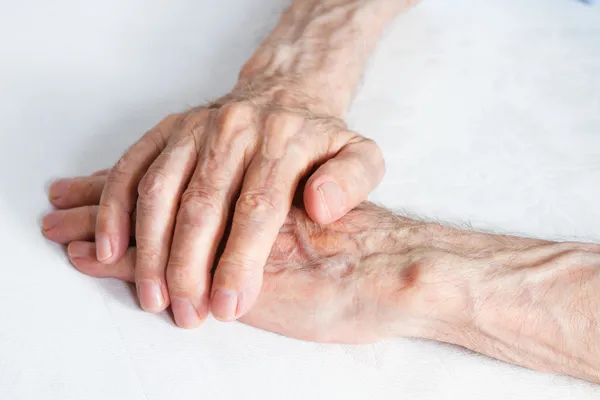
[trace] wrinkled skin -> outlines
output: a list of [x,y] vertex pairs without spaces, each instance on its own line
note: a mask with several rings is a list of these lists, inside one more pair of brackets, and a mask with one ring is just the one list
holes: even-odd
[[[190,328],[198,325],[210,309],[217,318],[226,321],[237,319],[251,308],[260,290],[265,262],[279,229],[283,224],[302,179],[308,177],[303,195],[307,212],[313,220],[322,223],[334,222],[362,201],[382,178],[384,170],[382,154],[374,142],[346,129],[344,122],[323,103],[313,98],[305,90],[281,79],[255,79],[238,83],[231,93],[211,104],[167,117],[132,146],[110,171],[100,199],[95,232],[97,259],[105,264],[115,263],[125,251],[131,235],[130,222],[133,211],[137,211],[135,234],[137,243],[135,281],[141,306],[148,311],[159,312],[171,304],[178,325]],[[220,257],[215,257],[229,221],[231,234]],[[217,266],[212,281],[209,272],[215,262]]]
[[[255,307],[240,320],[249,324],[292,337],[321,342],[366,343],[389,337],[419,337],[457,344],[499,359],[534,369],[568,374],[599,383],[598,348],[599,327],[597,315],[600,255],[600,246],[596,244],[568,242],[559,243],[542,240],[463,231],[401,217],[368,203],[364,203],[334,224],[323,227],[313,223],[302,210],[293,208],[280,231],[265,268],[264,284]],[[47,215],[43,222],[44,234],[52,240],[68,244],[69,259],[81,271],[92,276],[111,277],[129,281],[134,280],[135,248],[130,248],[123,260],[115,264],[103,265],[96,260],[94,243],[81,241],[93,239],[99,192],[105,183],[105,175],[70,180],[68,194],[51,200],[61,210]]]
[[[372,228],[373,221],[378,221],[377,215],[384,213],[389,218],[391,214],[369,203],[364,203],[336,223],[323,227],[314,223],[303,210],[293,207],[278,235],[265,267],[264,282],[255,307],[240,321],[270,331],[305,340],[324,342],[359,343],[372,342],[388,335],[388,326],[391,316],[386,311],[391,307],[387,302],[393,298],[385,295],[392,285],[396,269],[384,265],[374,266],[364,260],[364,254],[368,253],[370,244],[361,238],[362,233]],[[70,180],[66,196],[52,199],[53,205],[63,209],[45,216],[43,223],[43,233],[51,240],[68,245],[69,259],[76,268],[86,274],[97,277],[112,277],[133,283],[135,276],[136,247],[130,247],[121,261],[108,265],[96,261],[94,243],[85,241],[93,239],[100,194],[106,179],[106,170],[94,176]]]

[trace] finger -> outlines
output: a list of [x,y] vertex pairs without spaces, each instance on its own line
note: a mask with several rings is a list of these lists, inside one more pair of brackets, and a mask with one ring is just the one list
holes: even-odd
[[[62,244],[66,244],[73,241],[93,240],[97,218],[98,206],[83,206],[76,208],[52,212],[46,215],[42,220],[42,227],[43,233],[48,239]],[[131,230],[134,234],[135,230],[135,210],[134,212]]]
[[371,140],[362,138],[344,146],[337,155],[323,164],[308,180],[304,190],[304,202],[307,213],[313,221],[322,224],[327,224],[335,221],[342,217],[349,211],[366,199],[368,195],[381,181],[385,172],[385,165],[381,151],[377,145]]
[[96,247],[94,243],[80,241],[76,241],[68,244],[67,253],[71,262],[78,270],[87,275],[100,278],[114,278],[129,282],[134,282],[135,251],[134,247],[129,248],[121,259],[115,263],[107,265],[99,262],[96,258]]
[[166,149],[161,153],[140,182],[138,190],[136,236],[137,255],[136,260],[136,283],[138,296],[143,309],[152,312],[160,312],[168,306],[168,293],[165,272],[172,238],[174,222],[180,197],[183,190],[193,170],[197,155],[196,150],[195,140],[189,135],[168,145]]
[[51,202],[56,208],[65,209],[89,205],[98,205],[100,197],[106,181],[106,176],[92,176],[90,177],[79,177],[68,179],[61,179],[52,183],[49,190],[49,197]]
[[127,151],[110,171],[101,198],[95,237],[98,251],[97,258],[103,263],[110,264],[118,260],[127,248],[130,234],[129,229],[130,215],[135,207],[137,196],[137,190],[139,182],[149,167],[166,145],[164,137],[168,137],[178,120],[178,116],[170,116],[145,135]]
[[105,176],[109,174],[110,171],[110,167],[109,169],[105,169],[99,170],[91,174],[91,176]]
[[42,219],[42,230],[45,237],[57,243],[66,244],[72,241],[91,240],[94,238],[94,231],[98,207],[96,206],[86,206],[65,210],[61,210],[49,213]]
[[191,328],[198,326],[207,316],[209,307],[210,271],[228,219],[229,205],[239,189],[243,175],[244,153],[255,134],[252,121],[253,107],[236,105],[224,107],[215,121],[208,126],[207,134],[195,172],[182,197],[177,217],[171,252],[167,268],[167,280],[173,314],[178,327]]
[[224,321],[237,319],[248,311],[258,296],[262,282],[263,268],[273,244],[289,210],[294,192],[303,169],[309,164],[309,153],[304,146],[311,145],[310,141],[298,140],[305,121],[300,117],[283,114],[273,114],[266,121],[264,129],[264,140],[260,154],[255,157],[247,170],[240,196],[236,204],[230,235],[214,276],[211,298],[211,312],[217,318]]

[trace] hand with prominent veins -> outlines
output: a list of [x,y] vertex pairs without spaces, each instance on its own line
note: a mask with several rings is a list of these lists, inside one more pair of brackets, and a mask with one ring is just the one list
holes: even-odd
[[[160,312],[170,305],[179,326],[189,328],[197,326],[210,311],[219,320],[230,321],[245,315],[252,307],[261,289],[264,264],[292,203],[292,198],[302,180],[308,177],[303,194],[307,214],[313,221],[324,224],[336,221],[365,199],[382,178],[385,170],[381,152],[375,143],[348,129],[343,120],[362,75],[365,64],[385,26],[399,13],[412,5],[412,1],[388,0],[297,0],[284,12],[278,25],[241,69],[238,82],[229,93],[212,103],[167,117],[132,146],[112,168],[101,196],[95,227],[96,257],[102,264],[111,265],[125,258],[131,232],[130,222],[133,211],[137,209],[135,279],[139,300],[145,311]],[[232,220],[231,234],[219,259],[216,254],[229,220]],[[65,187],[59,181],[51,189],[51,196],[59,196]],[[218,268],[211,280],[210,270],[215,262]]]
[[[292,207],[281,227],[265,264],[264,282],[254,307],[240,319],[244,323],[299,339],[323,342],[348,343],[369,343],[391,337],[418,337],[456,344],[495,358],[537,370],[565,374],[600,383],[600,244],[565,243],[465,231],[403,217],[369,203],[362,203],[336,222],[326,226],[314,223],[303,210]],[[65,187],[62,197],[52,199],[52,204],[61,209],[46,216],[43,223],[45,235],[51,240],[68,245],[69,259],[76,268],[86,274],[97,277],[110,277],[133,282],[137,274],[136,247],[129,247],[121,259],[110,264],[101,264],[95,257],[96,245],[93,241],[101,192],[107,179],[105,172],[98,175],[62,181]]]

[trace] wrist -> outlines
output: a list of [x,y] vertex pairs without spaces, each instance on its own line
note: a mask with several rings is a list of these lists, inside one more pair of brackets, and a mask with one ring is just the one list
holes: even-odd
[[310,57],[310,53],[304,53],[299,49],[295,49],[291,46],[287,48],[280,46],[272,47],[263,45],[257,50],[252,58],[241,69],[234,91],[257,92],[262,91],[264,87],[273,88],[275,101],[280,98],[281,103],[291,103],[289,108],[293,108],[298,97],[302,98],[303,103],[308,103],[312,109],[317,110],[317,115],[328,116],[344,119],[354,96],[354,89],[352,85],[344,85],[330,84],[326,72],[307,68],[293,68],[286,64],[281,65],[280,60],[284,58],[291,63],[296,63],[300,57]]
[[377,317],[373,327],[376,338],[407,337],[434,338],[440,332],[447,332],[467,323],[470,318],[468,303],[467,270],[475,268],[472,262],[455,254],[448,242],[449,238],[455,236],[454,230],[441,226],[398,216],[386,210],[368,203],[364,203],[344,217],[345,229],[355,247],[361,276],[369,277],[361,287],[360,303],[370,305]]
[[281,78],[292,82],[315,98],[327,104],[334,116],[343,117],[348,109],[361,78],[366,63],[385,27],[398,13],[411,6],[413,2],[381,0],[296,0],[283,14],[278,24],[240,71],[240,84],[246,84],[254,79]]
[[487,298],[504,284],[493,280],[506,275],[499,272],[506,272],[504,266],[512,261],[515,253],[531,247],[550,243],[545,241],[464,231],[433,223],[427,223],[395,216],[396,225],[388,235],[387,242],[378,241],[377,245],[381,250],[376,261],[393,278],[386,281],[388,286],[380,300],[382,309],[389,320],[389,330],[385,336],[409,336],[448,342],[473,348],[473,342],[480,339],[476,318]]

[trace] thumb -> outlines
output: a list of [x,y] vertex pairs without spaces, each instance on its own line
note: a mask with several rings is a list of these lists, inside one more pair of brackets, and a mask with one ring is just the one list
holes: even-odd
[[360,137],[359,140],[346,144],[336,155],[318,168],[308,180],[304,190],[304,203],[307,213],[314,222],[321,224],[329,224],[339,219],[367,198],[368,194],[379,184],[385,173],[385,165],[382,152],[374,141]]

